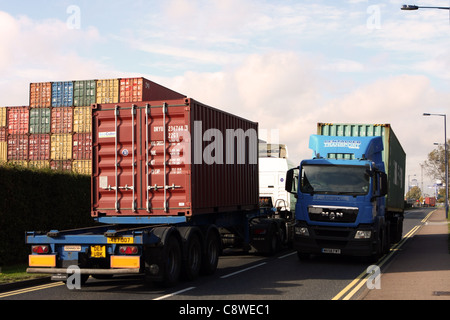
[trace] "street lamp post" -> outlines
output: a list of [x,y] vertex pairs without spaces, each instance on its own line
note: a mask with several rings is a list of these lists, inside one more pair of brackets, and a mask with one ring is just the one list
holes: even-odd
[[408,11],[417,10],[421,8],[439,9],[449,10],[450,8],[450,7],[442,7],[426,6],[408,5],[403,5],[401,8],[401,10],[406,10]]
[[421,9],[436,9],[449,10],[449,21],[450,19],[450,7],[429,6],[424,6],[410,5],[404,5],[399,9],[403,10],[410,11]]
[[448,220],[448,211],[449,207],[448,194],[449,187],[448,189],[448,146],[447,142],[446,125],[446,114],[439,114],[423,113],[423,116],[443,116],[444,118],[444,137],[445,167],[445,185],[446,183],[445,192],[445,207],[446,217]]

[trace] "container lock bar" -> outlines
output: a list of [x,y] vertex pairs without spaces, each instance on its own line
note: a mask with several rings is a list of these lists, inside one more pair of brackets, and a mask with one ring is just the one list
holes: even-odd
[[[135,169],[136,165],[135,160],[135,120],[136,108],[135,110],[136,105],[133,104],[131,109],[132,121],[132,180],[133,186],[128,188],[124,190],[129,190],[129,188],[133,191],[132,194],[132,209],[134,213],[136,211],[135,190],[135,186],[134,188],[135,182]],[[128,187],[126,185],[125,188],[127,188]]]
[[173,184],[170,186],[166,185],[165,188],[167,190],[171,189],[174,190],[178,188],[182,188],[182,186],[177,186],[174,184]]

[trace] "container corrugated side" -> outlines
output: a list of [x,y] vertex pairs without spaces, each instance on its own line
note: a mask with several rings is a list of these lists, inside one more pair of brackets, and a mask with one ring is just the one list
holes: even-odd
[[28,159],[33,161],[38,160],[47,160],[47,163],[50,158],[50,154],[51,140],[49,134],[33,134],[29,136],[29,142]]
[[186,97],[186,96],[165,87],[149,80],[141,77],[139,78],[124,78],[120,79],[120,102],[135,102],[163,100],[167,100],[182,99]]
[[12,160],[8,161],[9,164],[13,164],[13,165],[25,168],[28,168],[28,161],[26,160]]
[[92,161],[90,160],[74,160],[72,163],[72,171],[75,173],[86,175],[91,175],[92,170],[91,169],[92,165]]
[[72,135],[70,134],[52,134],[51,137],[51,152],[50,156],[51,160],[71,160],[72,156]]
[[7,153],[8,145],[7,141],[0,141],[0,163],[3,163],[8,161],[8,155]]
[[74,101],[73,105],[76,107],[81,107],[90,106],[96,103],[96,80],[82,80],[80,81],[74,81]]
[[0,127],[6,127],[7,125],[7,107],[0,107]]
[[92,158],[92,134],[90,133],[77,133],[73,135],[73,160],[91,160]]
[[30,168],[41,169],[50,168],[50,162],[47,160],[30,160],[28,163],[28,168]]
[[75,107],[73,113],[73,131],[77,133],[88,133],[92,132],[92,120],[91,107]]
[[7,141],[8,132],[8,128],[7,127],[4,127],[0,128],[0,142],[4,142]]
[[73,106],[73,82],[71,81],[65,81],[61,82],[53,82],[52,85],[52,107],[69,107]]
[[102,80],[97,80],[96,87],[96,102],[100,104],[111,103],[118,103],[119,101],[119,92],[120,92],[119,88],[120,84],[119,83],[119,79],[106,79]]
[[356,137],[363,136],[380,136],[383,140],[384,149],[382,153],[382,157],[385,164],[385,169],[388,176],[388,194],[386,198],[386,206],[388,211],[402,211],[404,207],[405,176],[406,172],[406,155],[390,124],[366,124],[344,123],[337,124],[327,123],[318,123],[317,128],[318,135],[341,136],[352,136]]
[[59,171],[72,171],[72,161],[70,160],[51,160],[50,163],[50,167],[52,170]]
[[43,83],[30,83],[30,108],[48,108],[52,106],[52,82],[45,82]]
[[[164,106],[163,101],[150,101],[139,103],[106,104],[94,106],[93,113],[93,143],[92,186],[93,216],[137,215],[142,216],[190,216],[225,211],[237,211],[257,208],[259,199],[258,168],[258,147],[257,124],[190,99],[167,101],[168,105]],[[234,133],[240,133],[244,142],[246,133],[251,137],[242,145],[234,142]],[[220,134],[223,136],[223,145],[211,145],[212,134],[216,135],[218,144]],[[226,144],[227,130],[229,135],[230,144]],[[238,159],[243,161],[237,164]]]
[[29,123],[29,133],[31,134],[35,134],[50,133],[50,126],[51,112],[49,108],[34,108],[30,110]]
[[51,113],[51,133],[69,133],[73,132],[73,108],[69,107],[63,107],[59,108],[52,108]]
[[29,132],[29,107],[9,107],[8,114],[8,134],[25,134]]
[[8,142],[8,161],[11,160],[28,160],[28,154],[29,138],[27,134],[16,134],[14,135],[10,135],[9,134],[7,144]]

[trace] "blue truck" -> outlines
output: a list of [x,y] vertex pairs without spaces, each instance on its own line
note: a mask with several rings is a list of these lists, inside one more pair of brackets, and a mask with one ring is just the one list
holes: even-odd
[[405,166],[406,154],[389,124],[328,124],[318,123],[318,134],[310,136],[309,148],[313,150],[313,157],[302,161],[298,167],[288,171],[286,179],[286,190],[296,195],[294,246],[300,259],[308,258],[312,254],[329,254],[367,257],[376,260],[389,250],[391,244],[400,241],[402,236],[404,213]]

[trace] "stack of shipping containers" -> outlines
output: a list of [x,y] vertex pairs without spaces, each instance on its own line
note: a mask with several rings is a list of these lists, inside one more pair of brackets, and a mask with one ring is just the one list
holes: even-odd
[[0,107],[0,164],[7,162],[7,137],[8,133],[7,122],[7,108],[5,107]]
[[123,79],[89,80],[56,82],[30,83],[29,106],[19,107],[0,107],[0,163],[10,162],[27,167],[45,168],[49,167],[56,170],[71,171],[82,174],[91,174],[92,152],[92,116],[91,105],[96,104],[134,102],[138,102],[150,100],[176,99],[185,98],[185,96],[155,83],[144,78],[127,78]]
[[97,95],[97,82],[93,80],[87,80],[85,81],[78,81],[74,82],[74,98],[73,121],[73,131],[74,131],[72,147],[72,157],[73,161],[72,166],[72,171],[82,174],[91,174],[92,144],[92,133],[91,105],[96,103]]
[[49,81],[45,83],[34,83],[30,84],[30,101],[29,120],[29,142],[28,163],[29,167],[44,168],[49,167],[50,151],[50,135],[52,96],[52,85]]

